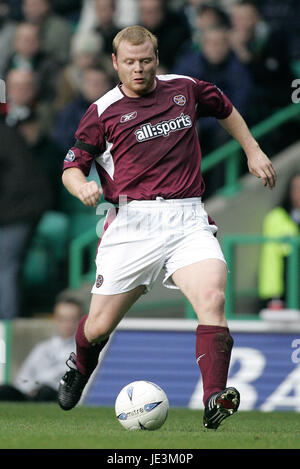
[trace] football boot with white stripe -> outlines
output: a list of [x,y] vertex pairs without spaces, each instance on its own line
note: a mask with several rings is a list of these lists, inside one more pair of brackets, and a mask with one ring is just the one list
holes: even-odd
[[76,406],[80,399],[84,388],[88,380],[87,378],[78,371],[76,364],[76,355],[72,352],[69,358],[66,363],[70,370],[66,372],[60,381],[58,392],[58,400],[60,407],[64,410],[69,410]]
[[222,391],[218,392],[211,395],[207,400],[205,405],[203,421],[205,428],[212,429],[216,430],[219,426],[223,420],[230,416],[237,411],[240,403],[240,395],[238,391],[233,387],[229,387]]

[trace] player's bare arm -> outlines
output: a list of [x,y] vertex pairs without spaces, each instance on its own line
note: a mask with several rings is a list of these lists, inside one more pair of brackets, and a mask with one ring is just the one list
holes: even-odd
[[226,119],[219,120],[220,123],[230,135],[237,140],[243,149],[247,157],[249,172],[262,180],[263,184],[271,189],[276,185],[276,172],[272,163],[265,153],[261,149],[259,145],[252,135],[245,121],[235,107],[232,112]]
[[78,168],[73,167],[66,169],[63,173],[62,180],[64,185],[69,192],[74,196],[78,198],[84,205],[89,206],[97,206],[103,191],[99,186],[96,181],[88,181],[83,172]]

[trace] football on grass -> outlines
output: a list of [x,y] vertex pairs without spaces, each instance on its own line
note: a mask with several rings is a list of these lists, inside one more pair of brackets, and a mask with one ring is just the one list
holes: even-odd
[[161,427],[166,420],[168,414],[169,404],[166,393],[156,384],[148,381],[135,381],[123,387],[116,399],[115,406],[115,411],[117,419],[123,427],[129,430],[155,430]]

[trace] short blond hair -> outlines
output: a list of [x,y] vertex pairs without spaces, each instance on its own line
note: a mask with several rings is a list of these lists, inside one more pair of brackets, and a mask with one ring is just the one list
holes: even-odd
[[125,28],[118,32],[113,41],[113,51],[116,56],[121,41],[127,41],[134,45],[139,45],[145,42],[150,40],[153,46],[155,54],[157,55],[158,47],[158,42],[156,37],[148,30],[142,26],[136,25],[130,26]]

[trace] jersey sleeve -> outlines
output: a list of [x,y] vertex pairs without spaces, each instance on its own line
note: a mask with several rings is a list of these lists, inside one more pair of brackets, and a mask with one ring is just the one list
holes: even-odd
[[232,112],[233,106],[231,102],[227,96],[215,85],[209,82],[202,81],[194,79],[196,83],[196,99],[198,104],[197,109],[198,117],[214,117],[217,119],[224,119],[228,117]]
[[94,158],[99,155],[104,151],[105,142],[104,135],[104,129],[98,117],[97,107],[94,103],[88,109],[82,118],[75,134],[75,141],[74,146],[70,148],[65,157],[63,166],[63,170],[73,167],[79,168],[83,172],[85,176],[89,176],[90,169]]

